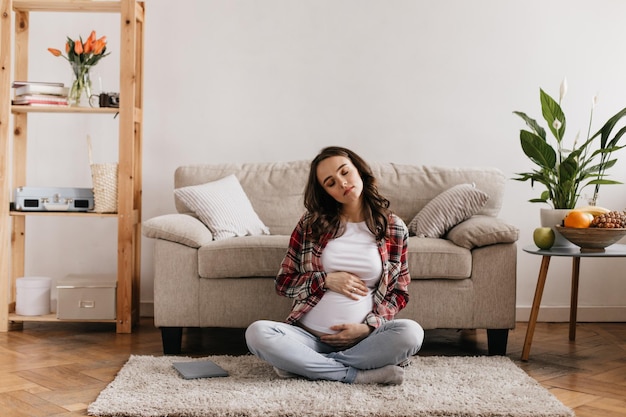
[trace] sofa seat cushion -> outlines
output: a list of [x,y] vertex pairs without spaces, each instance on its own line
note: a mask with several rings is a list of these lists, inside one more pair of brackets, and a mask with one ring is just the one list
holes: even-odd
[[408,264],[410,273],[412,280],[423,279],[465,279],[470,277],[472,272],[472,255],[470,250],[456,245],[449,240],[437,238],[429,238],[409,237],[408,250]]
[[289,240],[289,235],[267,235],[265,236],[245,236],[211,242],[199,248],[198,253],[198,270],[200,278],[276,277],[288,246]]
[[[198,262],[199,274],[201,278],[274,277],[278,272],[288,246],[289,236],[285,235],[272,235],[270,236],[247,236],[211,242],[199,248],[198,253]],[[409,269],[412,279],[464,279],[471,277],[472,261],[471,250],[461,247],[445,239],[438,239],[409,237],[408,259]]]

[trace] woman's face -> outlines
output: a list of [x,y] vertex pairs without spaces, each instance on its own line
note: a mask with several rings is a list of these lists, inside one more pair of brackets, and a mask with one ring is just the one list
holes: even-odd
[[363,181],[357,169],[348,158],[341,156],[332,156],[323,160],[318,164],[316,172],[317,180],[325,191],[338,202],[343,205],[349,205],[360,202],[363,189]]

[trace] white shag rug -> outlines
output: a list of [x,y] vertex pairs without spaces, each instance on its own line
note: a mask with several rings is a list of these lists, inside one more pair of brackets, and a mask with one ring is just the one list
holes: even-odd
[[89,415],[96,416],[154,417],[158,416],[181,417],[261,417],[280,416],[341,417],[459,416],[472,417],[572,417],[574,413],[506,357],[414,357],[410,366],[406,368],[404,384],[397,386],[360,385],[326,381],[310,381],[302,379],[279,379],[269,365],[251,355],[243,356],[211,356],[207,357],[229,372],[230,377],[184,380],[172,366],[172,362],[201,359],[174,357],[131,356],[115,378],[88,408]]

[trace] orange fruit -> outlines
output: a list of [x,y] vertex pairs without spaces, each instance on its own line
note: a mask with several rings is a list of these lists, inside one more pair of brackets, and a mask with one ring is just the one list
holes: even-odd
[[575,210],[571,210],[564,219],[564,227],[581,228],[589,228],[594,218],[593,214],[586,212]]

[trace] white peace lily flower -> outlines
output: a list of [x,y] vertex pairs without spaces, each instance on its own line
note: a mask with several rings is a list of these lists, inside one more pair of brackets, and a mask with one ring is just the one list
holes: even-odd
[[559,102],[561,102],[565,96],[567,92],[567,80],[568,79],[564,78],[560,86],[560,93]]
[[555,130],[559,130],[562,126],[562,123],[557,119],[555,119],[552,125]]
[[592,109],[595,108],[595,107],[598,103],[599,99],[598,95],[594,95],[592,99]]

